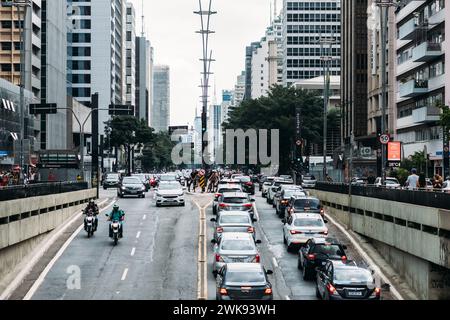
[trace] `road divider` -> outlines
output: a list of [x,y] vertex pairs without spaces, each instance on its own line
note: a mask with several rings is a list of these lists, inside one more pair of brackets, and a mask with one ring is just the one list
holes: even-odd
[[207,248],[206,217],[206,210],[212,203],[212,201],[206,205],[202,207],[198,203],[194,201],[194,204],[198,207],[199,211],[199,222],[198,257],[198,269],[197,300],[207,300],[207,252]]

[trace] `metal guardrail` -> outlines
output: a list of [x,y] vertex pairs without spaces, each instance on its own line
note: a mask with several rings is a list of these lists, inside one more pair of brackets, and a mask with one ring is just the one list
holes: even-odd
[[39,183],[17,186],[0,187],[0,201],[14,200],[19,199],[57,194],[77,191],[84,190],[88,189],[88,182],[43,182]]
[[[382,200],[393,201],[417,205],[442,209],[450,210],[450,193],[446,193],[441,191],[427,190],[416,190],[398,189],[373,186],[357,186],[353,185],[351,189],[351,195],[374,198]],[[317,182],[316,190],[349,195],[349,185],[342,183],[331,183]]]

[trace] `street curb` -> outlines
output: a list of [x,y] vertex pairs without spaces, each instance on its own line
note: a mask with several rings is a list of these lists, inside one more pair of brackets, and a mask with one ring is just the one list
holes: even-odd
[[[7,283],[6,288],[0,295],[0,300],[8,300],[11,296],[22,284],[25,279],[36,265],[43,258],[45,254],[58,239],[69,227],[75,223],[80,216],[80,212],[77,211],[64,223],[49,233],[34,250],[21,260],[23,261],[17,265],[12,272],[10,272],[11,277],[6,277],[4,281]],[[99,204],[99,209],[107,207],[110,204],[107,204],[110,199],[112,204],[116,198],[107,198]],[[15,278],[11,276],[16,275]]]

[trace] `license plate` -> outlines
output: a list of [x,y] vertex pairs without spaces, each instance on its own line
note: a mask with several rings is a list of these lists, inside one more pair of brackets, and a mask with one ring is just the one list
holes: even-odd
[[348,296],[362,296],[362,292],[360,291],[348,291]]
[[238,263],[243,263],[244,261],[244,259],[233,259],[233,262]]

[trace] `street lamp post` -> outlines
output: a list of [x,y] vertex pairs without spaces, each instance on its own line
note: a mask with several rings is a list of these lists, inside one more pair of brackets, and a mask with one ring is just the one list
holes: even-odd
[[[24,152],[25,118],[25,101],[24,97],[25,75],[25,41],[26,37],[25,32],[25,27],[27,12],[28,7],[31,7],[31,0],[14,0],[16,1],[5,2],[1,4],[4,6],[17,7],[19,24],[20,44],[20,110],[20,165],[20,175],[19,179],[22,180],[22,176],[24,171]],[[23,19],[21,19],[21,8],[23,8]]]

